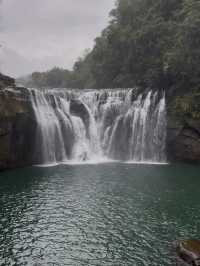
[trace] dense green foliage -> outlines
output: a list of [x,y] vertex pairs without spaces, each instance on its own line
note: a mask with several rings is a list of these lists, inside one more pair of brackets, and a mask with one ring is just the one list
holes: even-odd
[[96,38],[93,50],[83,57],[78,60],[74,65],[73,71],[64,70],[56,68],[46,73],[32,73],[32,83],[37,86],[93,88],[120,87],[132,87],[136,86],[171,89],[174,91],[181,90],[186,92],[192,88],[199,88],[200,80],[200,0],[118,0],[115,8],[110,12],[111,20],[107,28],[104,29],[100,37]]
[[22,84],[26,86],[33,87],[40,87],[38,88],[45,87],[52,87],[56,88],[67,87],[70,85],[68,84],[72,84],[72,75],[73,75],[72,71],[70,71],[54,67],[52,70],[45,72],[33,72],[31,76],[20,78],[17,80],[19,84]]

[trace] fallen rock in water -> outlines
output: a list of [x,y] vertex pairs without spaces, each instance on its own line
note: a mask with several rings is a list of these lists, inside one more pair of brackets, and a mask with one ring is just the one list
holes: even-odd
[[177,265],[187,265],[200,266],[200,240],[185,240],[180,242],[179,242],[177,246],[177,252],[179,264]]

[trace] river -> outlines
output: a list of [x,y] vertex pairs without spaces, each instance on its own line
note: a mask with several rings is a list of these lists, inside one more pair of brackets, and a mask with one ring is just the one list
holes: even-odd
[[200,217],[199,198],[200,176],[200,167],[182,164],[160,165],[117,163],[100,164],[60,165],[49,167],[34,167],[4,172],[0,173],[0,265],[35,265],[104,266],[116,266],[151,265],[164,266],[173,265],[174,257],[172,242],[179,239],[198,237],[200,232],[199,223]]

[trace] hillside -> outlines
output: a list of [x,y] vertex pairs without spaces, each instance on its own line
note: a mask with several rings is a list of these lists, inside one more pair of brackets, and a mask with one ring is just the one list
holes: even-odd
[[200,77],[200,30],[200,1],[194,0],[118,0],[115,7],[110,14],[110,22],[107,28],[103,30],[101,35],[95,39],[95,44],[93,49],[75,62],[73,71],[56,68],[44,73],[37,72],[32,74],[31,84],[39,87],[43,86],[81,88],[105,88],[132,87],[139,86],[144,88],[149,87],[158,88],[175,91],[187,92],[192,89],[199,89]]

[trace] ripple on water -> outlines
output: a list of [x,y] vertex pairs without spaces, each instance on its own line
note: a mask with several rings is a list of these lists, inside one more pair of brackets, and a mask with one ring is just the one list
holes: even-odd
[[[173,166],[133,165],[128,165],[116,164],[73,166],[58,166],[54,168],[32,168],[0,174],[0,265],[63,265],[78,266],[84,265],[105,266],[160,265],[164,266],[172,265],[171,243],[178,237],[196,236],[199,231],[198,222],[200,215],[198,198],[194,196],[200,181],[194,173],[194,168],[176,169],[176,176],[172,177],[174,170]],[[190,172],[193,177],[193,185],[187,185],[186,175]]]

